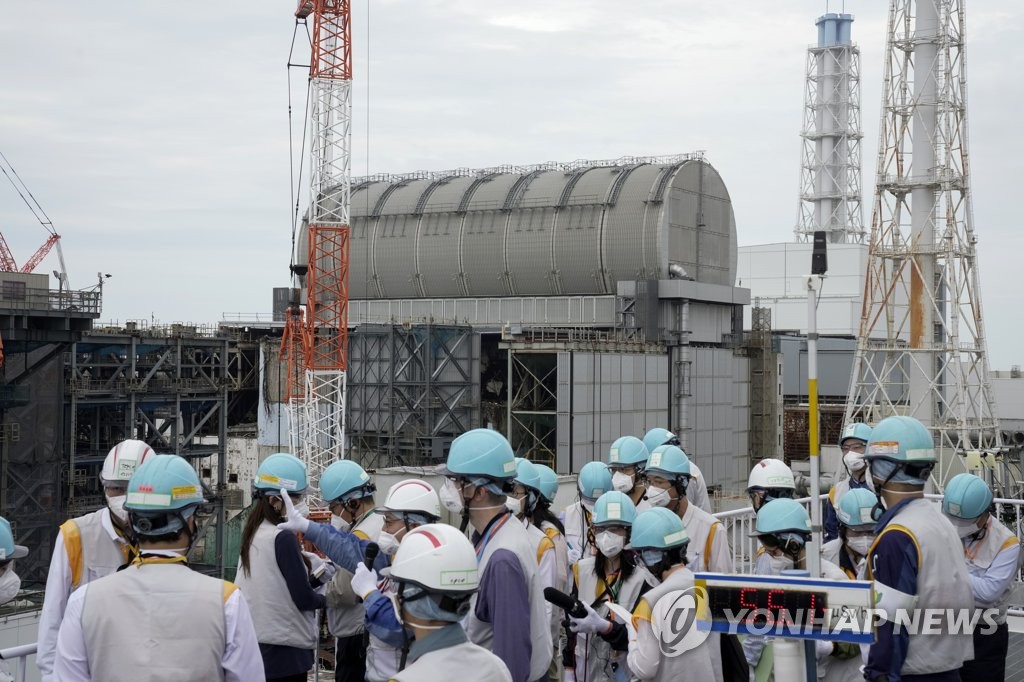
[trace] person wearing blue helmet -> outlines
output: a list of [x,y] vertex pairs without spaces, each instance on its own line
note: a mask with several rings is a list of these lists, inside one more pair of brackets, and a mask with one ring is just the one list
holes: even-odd
[[840,523],[838,513],[840,501],[848,490],[866,488],[870,489],[870,479],[867,475],[867,467],[864,457],[866,447],[871,435],[871,427],[861,422],[851,422],[844,428],[838,443],[843,456],[843,464],[845,475],[835,482],[829,492],[829,504],[824,505],[823,538],[826,543],[839,537]]
[[[632,615],[637,634],[629,639],[627,661],[630,673],[635,679],[664,681],[673,680],[711,681],[717,680],[712,661],[712,646],[707,640],[707,634],[699,631],[695,624],[685,633],[676,632],[680,622],[685,622],[678,609],[686,607],[687,601],[679,593],[693,595],[694,576],[687,565],[687,547],[690,540],[683,523],[677,515],[664,508],[653,508],[639,514],[633,522],[630,535],[630,543],[644,565],[661,582],[641,597]],[[682,636],[675,641],[683,651],[666,648],[664,639],[657,634],[669,631]],[[690,607],[697,608],[694,595]],[[661,600],[673,600],[665,604]]]
[[946,484],[942,505],[943,512],[953,524],[962,541],[976,607],[980,610],[993,609],[998,612],[995,621],[998,625],[994,632],[983,633],[981,627],[977,627],[973,635],[974,659],[965,662],[960,674],[963,680],[1004,680],[1008,645],[1007,610],[1021,555],[1021,545],[1018,536],[1001,522],[994,513],[993,495],[987,483],[976,475],[962,472]]
[[614,603],[631,612],[637,607],[640,598],[658,582],[639,560],[634,552],[626,549],[631,528],[638,512],[629,496],[620,491],[608,491],[596,501],[593,519],[597,554],[581,559],[573,568],[574,582],[573,593],[586,606],[588,614],[583,618],[570,617],[570,627],[575,636],[575,646],[566,648],[563,658],[567,680],[610,682],[628,678],[626,659],[628,648],[628,628],[620,621],[608,621],[608,602]]
[[591,461],[582,467],[577,478],[578,500],[565,509],[564,522],[568,551],[569,564],[575,564],[580,558],[592,555],[594,551],[594,543],[593,533],[590,523],[596,500],[603,494],[613,488],[612,476],[606,464],[599,461]]
[[556,564],[556,574],[561,577],[561,586],[555,586],[564,592],[567,585],[569,572],[568,552],[564,526],[562,522],[551,510],[551,504],[553,504],[558,491],[558,476],[552,468],[544,464],[535,462],[534,466],[539,474],[541,495],[539,497],[532,516],[533,523],[542,529],[551,540],[555,548]]
[[[21,588],[21,579],[15,571],[15,560],[29,555],[27,547],[15,543],[10,523],[4,518],[0,516],[0,605],[6,604],[14,600]],[[8,679],[13,681],[15,679],[7,667],[5,662],[0,662],[0,680]],[[9,675],[6,679],[3,674]]]
[[823,545],[821,552],[823,558],[839,566],[850,579],[857,579],[862,574],[869,548],[874,539],[875,523],[873,517],[873,510],[875,503],[874,494],[865,488],[856,488],[847,491],[839,502],[838,516],[839,528],[839,536]]
[[[709,493],[708,494],[706,479],[697,465],[690,456],[690,473],[691,479],[688,492],[689,501],[708,513],[712,512]],[[676,434],[666,429],[658,427],[649,429],[642,440],[649,452],[662,445],[673,445],[682,448],[681,440]]]
[[136,469],[128,482],[124,507],[139,546],[139,553],[125,569],[85,584],[71,596],[58,636],[55,677],[63,682],[128,679],[257,681],[266,678],[256,634],[246,596],[234,584],[191,570],[186,557],[198,534],[196,511],[205,502],[202,486],[193,466],[177,455],[154,455]]
[[553,651],[550,621],[544,605],[543,588],[538,567],[537,546],[522,523],[516,520],[507,507],[508,495],[514,491],[517,466],[511,446],[499,432],[482,428],[468,431],[453,440],[444,469],[445,482],[440,495],[442,504],[452,513],[461,514],[463,529],[471,523],[479,564],[480,588],[473,598],[473,605],[466,623],[466,632],[472,642],[490,650],[505,662],[515,682],[535,682],[547,676]]
[[628,495],[635,506],[642,511],[649,506],[642,502],[646,491],[643,480],[643,472],[649,453],[647,448],[641,440],[633,436],[622,436],[614,441],[609,449],[607,465],[612,475],[612,483],[613,489]]
[[265,668],[267,679],[288,678],[306,674],[314,665],[314,652],[318,643],[318,629],[315,614],[326,605],[325,596],[316,590],[330,579],[328,564],[317,564],[322,568],[316,577],[311,572],[313,567],[294,534],[278,527],[287,517],[289,504],[304,519],[310,512],[305,500],[308,483],[305,463],[288,453],[274,453],[265,458],[258,468],[252,484],[254,503],[242,531],[236,582],[250,603]]
[[[765,551],[764,556],[768,557],[768,569],[762,575],[778,575],[789,569],[807,570],[806,547],[811,538],[811,521],[807,509],[796,500],[785,498],[778,498],[766,502],[757,512],[755,531],[751,534],[758,538]],[[859,674],[859,650],[855,645],[835,647],[829,642],[820,642],[817,650],[820,678],[828,670],[831,674],[830,679],[847,679],[850,674]],[[773,662],[773,655],[764,655],[773,637],[753,634],[747,636],[742,645],[748,665],[758,678],[766,676]],[[821,567],[823,577],[832,580],[844,580],[848,579],[842,570],[832,562],[822,558]]]
[[[890,613],[920,609],[937,609],[945,613],[969,612],[975,608],[970,579],[965,562],[949,560],[963,553],[963,545],[955,530],[936,505],[924,498],[925,486],[937,460],[933,437],[925,426],[912,417],[892,416],[882,420],[874,428],[865,453],[876,497],[876,538],[868,552],[865,577],[874,582],[877,609]],[[891,617],[876,627],[876,641],[870,648],[864,673],[867,680],[887,679],[956,680],[964,661],[973,657],[971,633],[961,633],[945,619],[926,630],[912,633],[906,628],[896,628]]]

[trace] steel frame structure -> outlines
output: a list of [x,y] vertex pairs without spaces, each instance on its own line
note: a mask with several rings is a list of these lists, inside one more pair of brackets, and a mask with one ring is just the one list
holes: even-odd
[[517,455],[533,461],[543,463],[557,470],[558,435],[557,431],[558,399],[558,352],[546,351],[535,351],[509,347],[507,351],[507,417],[508,439]]
[[[806,78],[801,150],[800,197],[795,233],[797,241],[811,241],[814,231],[827,231],[832,243],[863,243],[865,236],[862,211],[860,53],[858,46],[843,37],[832,43],[824,39],[807,49]],[[846,23],[852,23],[851,15],[824,15],[817,22]]]
[[873,218],[862,316],[845,420],[874,422],[893,413],[916,416],[932,430],[940,453],[940,465],[935,475],[939,484],[965,468],[964,452],[978,450],[993,456],[1003,448],[990,385],[970,189],[965,60],[965,12],[963,0],[891,0],[883,84],[883,103]]
[[[306,463],[310,479],[315,481],[330,463],[345,456],[345,412],[347,384],[348,286],[351,188],[351,89],[352,67],[350,0],[300,0],[295,14],[298,22],[313,14],[312,45],[309,82],[310,100],[309,196],[304,315],[295,305],[288,315],[281,353],[287,356],[289,380],[288,403],[292,452]],[[322,506],[319,500],[312,499],[314,506]]]
[[432,465],[443,459],[451,440],[479,423],[479,335],[467,326],[425,324],[408,326],[388,325],[361,325],[350,337],[350,375],[352,383],[348,404],[352,456],[368,467]]

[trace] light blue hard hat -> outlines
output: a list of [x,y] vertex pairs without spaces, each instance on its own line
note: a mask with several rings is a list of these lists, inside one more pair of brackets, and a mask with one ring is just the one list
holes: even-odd
[[757,514],[755,535],[777,534],[787,532],[794,532],[804,534],[811,534],[811,521],[807,511],[800,502],[787,498],[778,498],[768,502],[761,507]]
[[680,445],[678,436],[670,431],[661,427],[657,427],[649,430],[644,436],[643,441],[649,452],[653,452],[653,450],[659,446],[668,444],[675,445]]
[[647,448],[641,440],[633,436],[624,436],[615,440],[610,447],[608,457],[608,464],[609,468],[636,466],[642,467],[647,460],[649,453]]
[[304,492],[308,486],[306,466],[301,460],[288,453],[273,453],[263,460],[257,470],[253,485],[256,490],[264,490],[276,493],[283,489],[289,492]]
[[534,466],[538,473],[541,493],[548,503],[553,503],[558,491],[558,474],[550,467],[541,463],[534,463]]
[[647,510],[637,515],[632,524],[630,539],[630,543],[634,549],[638,551],[649,548],[658,549],[665,549],[688,544],[689,537],[681,520],[678,515],[664,508],[659,507]]
[[185,525],[186,519],[192,515],[197,507],[205,501],[200,480],[193,466],[178,455],[155,455],[138,467],[129,480],[124,508],[129,512],[129,520],[136,533],[146,536],[156,536],[180,531]]
[[876,525],[871,512],[876,505],[876,496],[866,488],[851,488],[840,499],[836,515],[841,524],[848,527],[857,528],[872,528]]
[[329,465],[323,472],[319,480],[320,497],[326,502],[330,503],[335,501],[346,502],[352,499],[362,499],[372,496],[376,489],[375,485],[367,472],[356,462],[349,460],[338,460]]
[[893,482],[923,486],[935,465],[937,458],[932,435],[921,422],[911,417],[901,416],[893,416],[883,419],[873,430],[864,455],[873,477]]
[[680,447],[673,445],[662,445],[657,447],[650,453],[645,470],[646,474],[660,476],[673,481],[681,476],[690,477],[690,463],[688,457]]
[[612,476],[604,462],[592,461],[584,465],[579,472],[577,483],[580,494],[585,498],[596,499],[612,488]]
[[949,516],[966,520],[975,520],[989,510],[993,500],[993,495],[987,484],[982,479],[975,475],[967,473],[961,473],[951,479],[946,485],[942,505],[943,512]]
[[28,553],[27,547],[15,544],[12,529],[9,522],[6,518],[0,517],[0,561],[7,561],[25,557]]
[[631,526],[637,516],[636,508],[629,496],[621,492],[613,490],[605,493],[599,497],[595,503],[592,524],[593,526],[612,525]]
[[541,490],[541,482],[540,475],[535,464],[525,458],[515,457],[516,469],[515,481],[525,487],[533,490],[539,493]]
[[861,422],[853,422],[846,425],[841,434],[838,444],[841,447],[844,441],[851,438],[858,439],[866,443],[870,440],[872,432],[872,428],[866,424]]
[[447,475],[470,478],[479,477],[501,482],[510,481],[515,477],[517,470],[514,453],[507,439],[495,430],[479,428],[465,432],[452,442],[445,469]]

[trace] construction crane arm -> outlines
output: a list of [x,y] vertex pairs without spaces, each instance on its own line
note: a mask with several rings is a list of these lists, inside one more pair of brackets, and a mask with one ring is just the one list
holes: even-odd
[[18,270],[16,263],[7,243],[2,234],[0,234],[0,271],[5,272],[17,272]]
[[[59,234],[53,233],[37,250],[33,255],[20,269],[20,273],[29,273],[33,272],[36,266],[43,260],[53,247],[61,239]],[[19,271],[16,267],[9,271]]]

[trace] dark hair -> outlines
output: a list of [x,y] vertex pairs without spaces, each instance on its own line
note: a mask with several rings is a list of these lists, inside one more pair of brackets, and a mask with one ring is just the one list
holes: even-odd
[[[620,569],[619,584],[623,583],[631,576],[635,569],[638,560],[635,552],[631,550],[623,550],[620,554]],[[607,558],[601,552],[597,552],[595,556],[595,572],[598,577],[603,579],[605,574]]]
[[544,496],[540,495],[533,511],[532,517],[532,521],[539,529],[543,522],[547,521],[557,528],[560,534],[565,535],[564,525],[550,509],[550,504]]
[[276,524],[285,519],[270,505],[269,495],[260,495],[252,509],[246,521],[241,538],[240,557],[242,568],[246,575],[250,576],[249,552],[254,535],[261,524],[266,521]]

